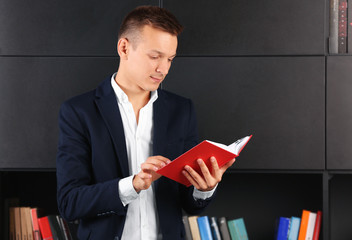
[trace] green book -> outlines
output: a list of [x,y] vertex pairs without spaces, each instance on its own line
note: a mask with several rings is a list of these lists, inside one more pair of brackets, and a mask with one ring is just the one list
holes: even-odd
[[232,240],[248,240],[248,236],[244,222],[243,218],[237,218],[239,219],[229,220],[228,222],[228,226],[231,237]]

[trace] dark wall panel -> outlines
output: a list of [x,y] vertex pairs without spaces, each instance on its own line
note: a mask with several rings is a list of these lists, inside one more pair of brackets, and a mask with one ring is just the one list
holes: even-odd
[[176,1],[170,0],[163,0],[163,6],[172,11],[186,28],[180,37],[180,46],[179,53],[183,55],[246,55],[253,54],[257,55],[298,54],[324,54],[325,50],[325,33],[324,29],[325,15],[325,1],[317,0],[305,1],[301,0],[297,1],[287,0],[271,0],[267,1],[259,0],[244,0],[224,1],[202,0],[180,0]]
[[118,58],[62,58],[38,57],[34,58],[30,57],[23,58],[11,57],[1,57],[0,62],[0,108],[2,113],[0,115],[0,168],[55,168],[55,163],[58,135],[58,125],[57,121],[59,108],[63,101],[73,96],[95,88],[100,82],[117,70],[118,64]]
[[214,58],[203,57],[195,58],[187,58],[177,57],[168,77],[163,85],[164,89],[170,90],[190,98],[194,101],[197,112],[201,138],[229,144],[239,138],[253,133],[253,137],[235,164],[235,168],[254,169],[325,169],[324,153],[325,145],[324,125],[325,95],[324,72],[325,64],[324,57],[276,57],[226,58],[222,57]]
[[352,56],[329,56],[327,62],[327,169],[352,169],[352,150],[351,146],[352,140],[352,96],[351,92],[352,86]]
[[105,55],[116,56],[117,33],[123,18],[126,14],[138,5],[158,5],[159,0],[151,0],[139,1],[135,0],[123,1],[99,1],[87,0],[71,1],[67,0],[55,1],[40,1],[2,0],[0,4],[0,55],[87,55]]

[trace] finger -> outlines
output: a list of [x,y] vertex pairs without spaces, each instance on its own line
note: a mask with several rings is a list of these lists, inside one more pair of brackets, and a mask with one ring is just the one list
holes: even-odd
[[160,168],[165,166],[171,162],[169,159],[162,156],[151,156],[153,157],[149,157],[145,162],[146,163],[153,164],[158,167]]
[[156,171],[160,168],[158,166],[152,163],[149,163],[145,162],[141,164],[141,169],[144,171]]
[[210,159],[211,164],[212,168],[212,172],[213,176],[217,177],[218,176],[220,172],[219,171],[219,166],[215,157],[212,156]]
[[[206,189],[210,189],[214,188],[217,183],[220,182],[222,174],[219,172],[217,162],[215,158],[216,157],[211,157],[210,161],[213,167],[213,165],[215,166],[215,170],[214,171],[214,167],[212,171],[213,173],[214,174],[210,174],[210,172],[206,164],[200,159],[197,160],[198,163],[201,169],[206,185]],[[216,170],[217,168],[217,172]]]
[[141,171],[137,174],[139,178],[144,179],[151,179],[152,178],[152,174],[151,174],[147,172],[146,172]]
[[195,184],[199,186],[200,187],[196,189],[200,189],[203,190],[207,188],[207,184],[202,176],[199,175],[198,172],[197,172],[192,168],[186,164],[185,169],[193,180],[198,184]]
[[204,178],[207,180],[207,178],[211,178],[212,177],[207,166],[202,159],[198,159],[197,162],[200,168]]
[[200,189],[200,186],[199,185],[193,178],[186,170],[182,170],[183,175],[187,178],[190,183],[197,189]]
[[231,167],[236,160],[235,158],[233,159],[228,162],[223,166],[221,167],[221,171],[224,172],[230,167]]

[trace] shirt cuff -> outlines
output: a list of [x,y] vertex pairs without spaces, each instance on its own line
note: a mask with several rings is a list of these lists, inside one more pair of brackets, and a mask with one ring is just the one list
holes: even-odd
[[119,189],[118,190],[120,199],[123,205],[124,206],[125,206],[134,200],[138,198],[139,195],[138,194],[135,190],[133,186],[133,179],[134,175],[127,177],[120,180],[118,184]]
[[195,188],[194,187],[193,196],[195,200],[200,200],[198,199],[204,200],[209,198],[212,197],[218,185],[217,185],[210,191],[201,191]]

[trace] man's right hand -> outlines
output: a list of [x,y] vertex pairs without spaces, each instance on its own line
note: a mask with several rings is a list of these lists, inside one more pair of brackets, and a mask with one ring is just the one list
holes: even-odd
[[148,189],[152,183],[154,181],[161,177],[161,175],[156,173],[157,170],[163,167],[171,162],[170,160],[162,156],[150,156],[145,162],[141,164],[141,171],[133,177],[133,185],[136,191],[137,192]]

